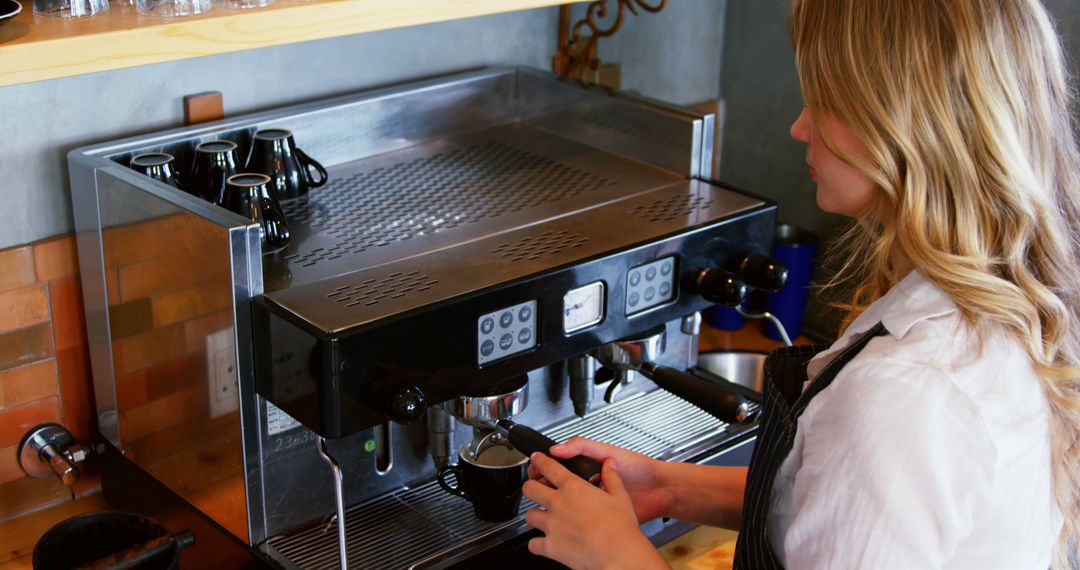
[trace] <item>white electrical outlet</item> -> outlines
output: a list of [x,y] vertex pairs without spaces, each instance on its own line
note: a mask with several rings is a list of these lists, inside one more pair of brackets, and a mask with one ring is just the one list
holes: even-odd
[[236,362],[236,354],[233,329],[227,328],[210,334],[206,338],[207,375],[209,382],[209,414],[212,419],[237,410],[239,405],[238,394]]

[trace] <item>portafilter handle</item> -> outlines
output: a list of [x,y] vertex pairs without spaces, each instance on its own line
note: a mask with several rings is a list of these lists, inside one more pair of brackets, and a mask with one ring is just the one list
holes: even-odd
[[750,402],[745,396],[673,368],[662,366],[649,362],[642,365],[639,372],[667,391],[689,402],[706,412],[727,423],[739,423],[744,421],[750,416]]
[[[537,431],[527,426],[516,424],[509,420],[501,420],[496,423],[496,432],[508,440],[510,444],[524,455],[529,456],[535,452],[550,454],[550,450],[557,442]],[[599,484],[601,475],[601,463],[583,455],[579,455],[568,459],[554,458],[561,464],[574,474],[593,484]]]

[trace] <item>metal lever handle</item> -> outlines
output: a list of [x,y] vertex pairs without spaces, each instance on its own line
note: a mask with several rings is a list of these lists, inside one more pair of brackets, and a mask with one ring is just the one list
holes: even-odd
[[48,462],[52,470],[61,480],[64,485],[72,485],[80,478],[80,471],[72,462],[67,455],[59,451],[52,444],[46,444],[40,451],[40,455],[43,460]]

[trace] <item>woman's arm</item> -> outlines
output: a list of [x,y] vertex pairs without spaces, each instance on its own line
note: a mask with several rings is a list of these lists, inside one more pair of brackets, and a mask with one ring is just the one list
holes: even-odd
[[659,466],[661,485],[669,492],[669,502],[665,516],[685,521],[737,530],[740,526],[747,471],[747,467],[722,467],[683,463],[660,462]]
[[[553,446],[550,451],[553,456],[564,459],[583,454],[600,462],[615,458],[619,464],[619,469],[640,523],[663,516],[700,524],[737,529],[740,523],[747,468],[706,466],[684,463],[666,462],[610,445],[575,436],[564,444]],[[530,467],[530,478],[541,478],[538,470]]]

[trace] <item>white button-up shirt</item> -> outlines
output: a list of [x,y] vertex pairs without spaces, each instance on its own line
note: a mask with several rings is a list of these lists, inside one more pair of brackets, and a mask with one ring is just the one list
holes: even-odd
[[950,297],[915,271],[911,273],[855,320],[832,347],[814,358],[808,368],[811,379],[855,337],[882,321],[888,333],[869,343],[809,405],[799,419],[793,447],[776,476],[769,518],[770,542],[787,569],[1047,569],[1063,521],[1052,497],[1048,405],[1040,382],[1022,345],[992,325],[975,327],[965,322]]

